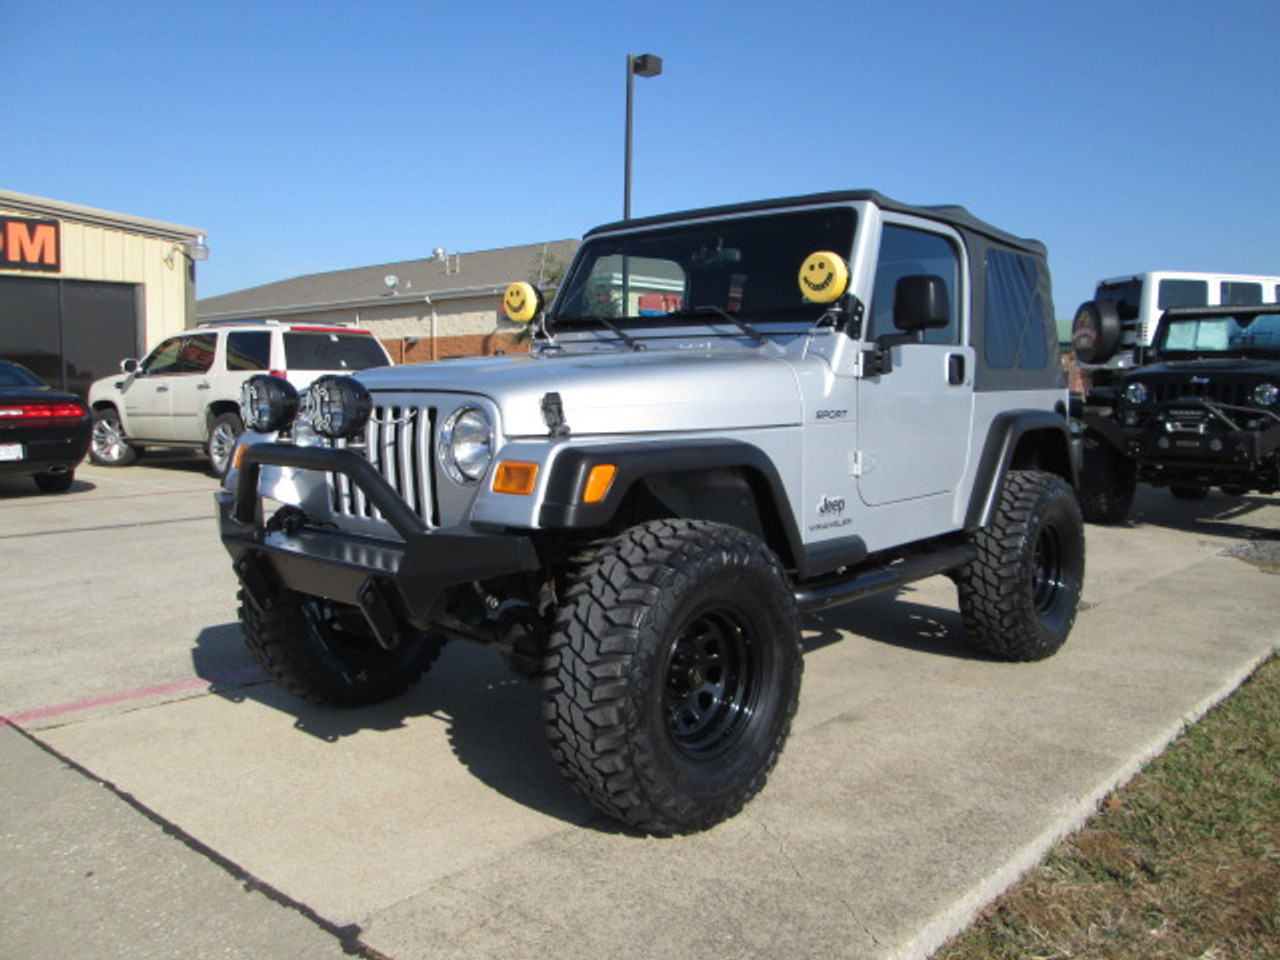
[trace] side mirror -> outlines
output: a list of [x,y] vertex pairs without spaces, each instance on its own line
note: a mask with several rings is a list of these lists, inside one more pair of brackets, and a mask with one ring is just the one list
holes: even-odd
[[893,322],[897,329],[907,332],[944,328],[950,323],[950,312],[949,297],[945,281],[938,275],[911,275],[900,278],[895,285],[893,312]]
[[120,368],[123,373],[131,375],[137,373],[140,368],[140,362],[136,359],[130,358],[121,361]]
[[1086,364],[1104,364],[1114,356],[1121,342],[1122,326],[1115,303],[1109,300],[1086,301],[1079,307],[1073,320],[1071,338],[1073,348],[1079,361]]

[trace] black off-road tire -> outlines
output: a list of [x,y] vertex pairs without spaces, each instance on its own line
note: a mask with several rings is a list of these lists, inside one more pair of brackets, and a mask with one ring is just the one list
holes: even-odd
[[1122,523],[1131,511],[1136,489],[1136,467],[1109,443],[1087,432],[1083,441],[1083,465],[1081,477],[1080,505],[1084,521],[1102,525],[1112,525]]
[[1060,476],[1037,471],[1010,471],[1007,475],[993,522],[973,537],[979,556],[955,574],[960,608],[968,640],[985,652],[1010,661],[1035,661],[1053,655],[1065,641],[1075,620],[1084,578],[1085,550],[1082,515],[1073,490]]
[[438,658],[444,640],[435,634],[409,630],[397,650],[385,651],[373,638],[359,609],[285,590],[266,611],[258,611],[241,592],[239,614],[249,650],[255,661],[281,688],[316,705],[348,708],[383,702],[409,689]]
[[793,596],[777,557],[758,538],[733,527],[703,521],[661,520],[641,524],[604,543],[576,573],[560,607],[550,644],[544,681],[544,715],[553,756],[573,786],[602,811],[643,832],[663,835],[702,831],[734,815],[762,788],[784,745],[798,701],[802,668],[798,619]]
[[126,466],[135,462],[139,456],[139,449],[128,442],[117,412],[113,407],[94,411],[91,442],[89,451],[91,461],[96,464],[109,467]]
[[1208,486],[1201,484],[1170,484],[1169,489],[1174,498],[1186,501],[1197,501],[1205,499],[1209,492]]

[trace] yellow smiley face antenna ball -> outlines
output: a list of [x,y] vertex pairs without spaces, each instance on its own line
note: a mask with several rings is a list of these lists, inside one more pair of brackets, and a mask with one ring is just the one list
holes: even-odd
[[837,254],[827,251],[821,251],[811,254],[801,265],[798,278],[801,291],[807,300],[818,303],[831,303],[839,299],[846,291],[849,281],[849,271],[845,260]]
[[532,284],[525,282],[517,282],[508,285],[503,298],[503,310],[508,319],[516,323],[527,324],[535,318],[543,305],[542,293]]

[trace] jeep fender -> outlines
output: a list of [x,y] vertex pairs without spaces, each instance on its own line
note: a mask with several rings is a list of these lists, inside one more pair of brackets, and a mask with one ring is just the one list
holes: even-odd
[[[675,500],[683,504],[700,518],[732,523],[762,537],[791,566],[801,562],[804,554],[800,532],[785,492],[785,485],[770,457],[758,448],[744,442],[726,440],[667,442],[592,446],[566,450],[554,460],[537,524],[544,529],[603,529],[613,523],[623,505],[647,495],[670,507]],[[615,465],[617,472],[607,493],[598,503],[584,503],[584,490],[593,467],[607,464]],[[698,507],[715,503],[713,515],[708,515]]]
[[965,522],[966,529],[975,530],[990,524],[999,498],[1005,476],[1010,469],[1039,469],[1062,476],[1074,489],[1078,488],[1077,466],[1072,451],[1067,419],[1060,413],[1043,410],[1022,410],[1002,412],[993,419],[978,466]]

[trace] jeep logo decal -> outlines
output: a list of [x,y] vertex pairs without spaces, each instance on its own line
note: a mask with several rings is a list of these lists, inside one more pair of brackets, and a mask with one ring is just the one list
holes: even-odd
[[844,512],[846,505],[845,499],[841,497],[832,497],[824,495],[818,506],[818,513],[821,515],[841,514]]

